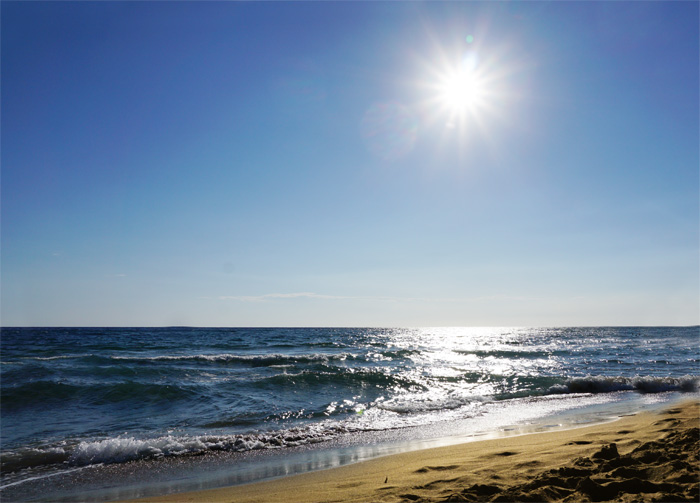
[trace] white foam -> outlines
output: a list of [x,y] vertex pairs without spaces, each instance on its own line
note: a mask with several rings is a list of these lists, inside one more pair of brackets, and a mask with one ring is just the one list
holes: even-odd
[[51,473],[29,477],[13,482],[4,485],[0,485],[0,490],[13,486],[14,486],[29,482],[33,480],[38,480],[48,478],[73,472],[77,471],[82,470],[89,467],[80,467],[67,470],[63,470],[59,472]]
[[207,444],[197,437],[183,437],[166,436],[158,438],[141,440],[131,437],[122,437],[92,442],[80,442],[70,455],[69,462],[73,464],[82,465],[100,463],[109,463],[129,461],[134,459],[160,457],[170,455],[199,452],[207,449]]
[[228,353],[220,353],[218,354],[174,355],[144,356],[111,356],[110,358],[114,360],[137,361],[192,361],[229,362],[239,362],[260,363],[280,361],[281,362],[296,362],[300,361],[317,362],[327,362],[331,360],[344,360],[353,355],[346,353],[329,355],[323,354],[310,354],[288,355],[275,353],[262,355],[244,355]]

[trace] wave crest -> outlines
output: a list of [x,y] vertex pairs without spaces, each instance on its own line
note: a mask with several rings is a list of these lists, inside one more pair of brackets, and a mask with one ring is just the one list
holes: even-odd
[[550,387],[547,394],[580,393],[606,393],[618,391],[635,391],[643,393],[657,393],[670,391],[695,392],[700,388],[700,377],[687,375],[682,377],[659,377],[645,376],[625,377],[591,376],[569,379],[563,384]]
[[60,464],[72,466],[119,463],[142,459],[152,459],[172,456],[191,455],[214,451],[242,452],[263,449],[274,449],[318,443],[331,439],[345,430],[341,428],[293,428],[284,430],[271,432],[239,435],[166,436],[141,439],[128,436],[92,441],[83,441],[73,445],[33,447],[19,449],[2,453],[2,471],[8,473],[28,468]]

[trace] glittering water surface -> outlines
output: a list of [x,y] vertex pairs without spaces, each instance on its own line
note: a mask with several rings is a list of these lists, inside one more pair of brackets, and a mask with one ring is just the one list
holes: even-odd
[[2,329],[2,386],[1,390],[2,490],[37,477],[101,464],[176,457],[196,453],[233,453],[319,445],[357,433],[396,431],[494,415],[508,417],[508,411],[523,410],[523,403],[551,404],[528,409],[546,411],[615,400],[622,394],[640,395],[696,392],[698,383],[699,328],[634,327],[628,328],[446,328],[390,329],[70,328]]

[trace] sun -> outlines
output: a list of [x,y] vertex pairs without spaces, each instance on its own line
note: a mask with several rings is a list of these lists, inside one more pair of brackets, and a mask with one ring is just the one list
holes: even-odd
[[517,88],[515,77],[527,69],[528,61],[525,57],[515,61],[509,45],[482,47],[471,35],[466,38],[467,46],[461,43],[452,47],[438,44],[420,60],[416,70],[418,75],[416,88],[421,97],[419,103],[424,125],[443,136],[446,141],[456,140],[466,146],[475,138],[495,136],[500,124],[507,124],[523,91]]
[[465,67],[461,67],[456,70],[446,74],[442,79],[439,88],[439,98],[443,106],[449,111],[459,113],[469,111],[473,111],[482,104],[485,96],[485,90],[484,83],[477,72],[472,69]]

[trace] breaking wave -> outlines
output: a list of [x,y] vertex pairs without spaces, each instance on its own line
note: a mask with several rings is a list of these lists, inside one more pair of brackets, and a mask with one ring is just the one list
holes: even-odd
[[629,378],[625,377],[590,376],[586,377],[569,379],[563,384],[553,386],[547,391],[552,394],[561,393],[606,393],[620,391],[636,391],[642,393],[657,393],[670,391],[693,392],[699,390],[700,377],[687,375],[682,377],[647,377],[637,376]]
[[217,451],[240,452],[262,449],[276,449],[317,443],[329,440],[346,430],[340,427],[332,428],[310,428],[295,428],[274,432],[238,435],[165,436],[141,439],[130,436],[91,441],[84,441],[71,445],[58,445],[27,448],[4,452],[2,456],[2,471],[8,473],[24,469],[50,465],[81,466],[96,464],[120,463],[134,460],[159,458],[171,456],[192,455]]

